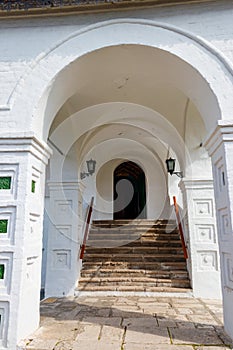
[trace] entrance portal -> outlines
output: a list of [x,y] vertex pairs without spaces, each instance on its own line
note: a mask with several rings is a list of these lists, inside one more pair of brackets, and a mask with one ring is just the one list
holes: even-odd
[[120,164],[114,171],[114,219],[134,219],[139,218],[141,219],[146,218],[146,196],[145,179],[145,175],[142,169],[134,162],[129,161]]

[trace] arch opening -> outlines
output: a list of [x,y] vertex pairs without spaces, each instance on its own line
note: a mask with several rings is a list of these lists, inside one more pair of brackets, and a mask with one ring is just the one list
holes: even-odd
[[142,169],[135,163],[131,161],[127,161],[120,164],[114,171],[114,214],[113,216],[114,220],[142,219],[146,219],[146,186],[145,175]]
[[[109,149],[95,154],[96,145],[107,143],[111,145],[115,158],[135,160],[146,160],[145,172],[134,162],[133,167],[139,174],[138,178],[127,170],[132,161],[124,162],[121,168],[116,169],[114,190],[121,181],[128,181],[127,191],[133,194],[125,214],[115,206],[114,211],[125,217],[133,218],[154,215],[156,209],[150,204],[146,207],[146,201],[152,204],[159,189],[165,203],[169,202],[168,197],[175,191],[180,194],[179,202],[187,207],[187,223],[192,230],[188,238],[192,253],[188,263],[191,269],[192,283],[197,296],[213,297],[212,291],[219,293],[219,275],[220,269],[215,226],[213,180],[210,164],[210,158],[202,144],[207,132],[214,129],[219,119],[229,118],[232,110],[232,76],[216,52],[207,49],[203,42],[195,40],[191,36],[161,25],[133,20],[103,24],[74,35],[58,44],[40,60],[22,82],[20,89],[27,91],[32,90],[27,99],[16,88],[15,103],[11,112],[17,117],[22,111],[30,118],[20,122],[19,131],[29,130],[35,133],[40,141],[47,141],[48,134],[55,146],[50,165],[50,174],[47,178],[49,184],[46,193],[46,210],[51,213],[45,225],[48,238],[46,272],[46,296],[60,296],[73,294],[81,266],[78,256],[78,248],[82,240],[83,198],[83,192],[89,197],[92,192],[96,193],[97,183],[95,176],[87,178],[85,183],[80,182],[78,176],[86,151],[108,161]],[[178,156],[178,162],[187,178],[183,179],[179,189],[177,179],[171,178],[164,172],[164,163],[167,151],[166,146],[172,144],[171,148]],[[82,154],[70,147],[78,138],[84,140]],[[154,185],[153,177],[155,168],[161,179],[157,189]],[[125,135],[124,144],[131,147],[122,147],[119,152],[119,135]],[[124,105],[138,106],[132,119],[128,106]],[[151,118],[145,119],[146,109],[152,111]],[[110,201],[106,201],[106,215],[110,216],[109,205]],[[60,166],[65,163],[63,177],[60,177]],[[216,282],[216,289],[209,285],[210,280]],[[65,120],[70,124],[67,129],[62,127]],[[113,108],[114,103],[114,114],[109,108],[101,109],[103,105]],[[166,210],[166,218],[170,219],[170,210]],[[168,123],[160,123],[159,115]],[[155,135],[159,135],[159,140],[170,142],[157,142]],[[133,195],[139,189],[143,190],[141,194]],[[121,175],[120,170],[126,171],[126,176]],[[191,162],[186,161],[189,152]],[[148,179],[148,189],[146,184],[145,174]],[[37,82],[36,89],[30,88]],[[133,150],[132,154],[127,154],[128,150]],[[128,125],[135,126],[131,131]],[[137,35],[140,31],[140,43]],[[14,121],[19,126],[19,119]],[[116,122],[120,125],[117,131]],[[158,207],[158,215],[162,212]],[[108,124],[106,130],[102,127]],[[169,129],[163,126],[169,124]],[[123,206],[127,202],[123,199]],[[88,131],[95,130],[93,134]]]

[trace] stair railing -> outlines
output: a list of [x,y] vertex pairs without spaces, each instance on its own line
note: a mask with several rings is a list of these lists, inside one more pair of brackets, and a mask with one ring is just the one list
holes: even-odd
[[180,219],[179,208],[177,203],[176,198],[177,197],[173,196],[173,200],[174,204],[175,212],[178,226],[181,240],[182,246],[184,257],[186,259],[188,259],[188,255],[185,242],[183,229],[182,224]]
[[89,231],[91,220],[92,213],[93,209],[94,197],[92,197],[91,200],[90,204],[88,205],[86,218],[85,221],[85,228],[84,232],[83,241],[80,248],[80,257],[81,261],[83,259],[86,246],[87,238],[88,240]]

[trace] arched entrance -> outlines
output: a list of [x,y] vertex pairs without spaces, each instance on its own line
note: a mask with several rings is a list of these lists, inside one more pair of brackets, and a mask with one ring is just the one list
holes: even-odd
[[143,219],[146,218],[146,196],[145,179],[145,175],[142,169],[136,163],[129,161],[122,163],[115,169],[114,174],[114,219],[134,219],[139,218]]
[[[225,285],[224,294],[225,323],[229,334],[233,335],[231,318],[232,314],[232,278],[230,274],[232,262],[232,236],[229,232],[231,228],[232,206],[228,196],[228,186],[232,184],[232,177],[225,173],[225,165],[231,158],[232,148],[224,149],[224,144],[217,141],[223,139],[226,128],[219,126],[218,134],[214,131],[217,116],[223,119],[231,115],[232,91],[231,74],[218,52],[190,34],[181,30],[148,21],[134,20],[113,20],[75,33],[60,43],[56,42],[50,52],[41,55],[29,74],[22,78],[12,96],[11,109],[12,120],[18,127],[18,132],[31,132],[39,138],[36,144],[34,135],[32,140],[35,163],[32,168],[30,162],[23,162],[22,167],[26,176],[16,183],[25,191],[25,197],[30,202],[33,198],[38,210],[29,214],[17,211],[17,215],[26,216],[35,227],[30,228],[42,234],[42,215],[43,203],[38,205],[39,192],[27,193],[30,189],[29,183],[40,176],[43,184],[45,143],[48,136],[56,146],[51,162],[59,166],[51,168],[49,195],[46,199],[46,210],[51,212],[51,224],[48,228],[48,257],[52,260],[48,264],[47,278],[48,282],[47,295],[64,295],[73,292],[78,269],[77,262],[77,216],[79,183],[74,183],[74,177],[69,173],[62,183],[58,169],[62,169],[57,159],[68,152],[71,143],[76,141],[78,133],[83,134],[97,124],[103,125],[110,120],[111,113],[103,114],[96,113],[96,117],[92,119],[85,118],[86,126],[77,115],[85,111],[88,107],[111,101],[128,101],[148,107],[156,111],[187,140],[194,142],[189,148],[193,153],[193,161],[200,159],[205,161],[205,157],[201,157],[203,139],[189,137],[185,129],[188,109],[184,107],[194,100],[207,129],[213,132],[209,142],[209,152],[215,166],[214,179],[217,194],[226,193],[218,203],[217,212],[224,243],[220,248],[224,261],[222,277]],[[203,195],[203,189],[197,191],[203,196],[195,198],[191,213],[196,221],[192,221],[198,243],[197,264],[198,272],[209,274],[209,271],[217,272],[216,251],[211,247],[210,254],[206,255],[206,245],[209,239],[211,244],[216,241],[212,224],[200,224],[200,217],[213,216],[213,201]],[[30,291],[30,301],[26,283],[21,283],[22,274],[16,274],[18,279],[14,281],[11,303],[21,306],[17,311],[18,317],[15,323],[22,328],[17,333],[15,324],[10,321],[9,340],[15,333],[18,339],[32,331],[38,323],[38,294],[39,276],[36,288]],[[139,117],[146,123],[145,115],[137,114],[127,115],[125,109],[119,109],[118,118],[130,118],[132,124],[136,124]],[[40,263],[41,246],[37,244],[37,253],[28,258],[28,269],[32,272],[31,262]],[[22,220],[16,220],[15,231],[27,235],[29,225],[22,225]],[[160,138],[166,137],[160,123],[153,127],[147,126]],[[155,139],[144,138],[148,143],[148,150],[154,152]],[[207,164],[197,163],[197,175],[202,174]],[[182,148],[176,149],[177,142],[169,135],[168,141],[174,143],[174,148],[177,154],[182,153]],[[26,251],[18,261],[17,268],[25,265]],[[25,318],[25,309],[35,314],[34,324],[30,316]],[[64,128],[57,128],[65,122],[72,132],[67,132],[65,137]],[[13,252],[22,251],[22,241],[18,245],[17,240]],[[167,152],[161,152],[161,173]],[[77,90],[77,74],[81,85],[86,91]],[[18,295],[25,296],[26,303],[18,302]],[[41,147],[41,166],[38,162],[38,147]],[[32,207],[31,203],[19,206],[22,209]],[[28,148],[28,137],[25,141],[25,158]],[[221,178],[228,178],[228,183],[221,183]],[[232,133],[232,126],[228,124],[229,131],[227,137]],[[9,320],[15,317],[10,308]],[[127,158],[129,154],[121,154],[121,159]],[[190,120],[193,120],[193,110],[190,110]],[[87,53],[93,54],[93,60],[90,60]],[[147,71],[141,69],[143,61]],[[140,46],[138,37],[135,33],[140,33]],[[33,285],[28,278],[28,287]],[[114,135],[118,137],[125,130]],[[151,77],[149,85],[146,77]],[[93,80],[98,86],[93,88]],[[18,160],[21,167],[22,156]],[[195,131],[192,124],[189,129]],[[22,139],[18,143],[22,148]],[[204,179],[198,179],[202,185]],[[9,140],[6,147],[9,151]],[[32,89],[36,81],[36,89]],[[23,288],[19,293],[19,285]],[[74,123],[75,115],[78,122]],[[88,177],[85,184],[92,178]],[[199,248],[202,241],[203,249]],[[10,164],[7,157],[6,164]],[[203,279],[198,283],[202,285]]]

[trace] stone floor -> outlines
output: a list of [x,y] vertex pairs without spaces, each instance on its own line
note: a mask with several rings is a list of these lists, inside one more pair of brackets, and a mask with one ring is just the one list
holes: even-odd
[[222,325],[222,307],[220,301],[178,297],[159,297],[103,296],[81,296],[72,298],[51,298],[44,300],[41,304],[41,324],[39,329],[31,336],[20,344],[20,349],[35,350],[162,350],[220,350],[233,349],[231,341],[224,333]]

